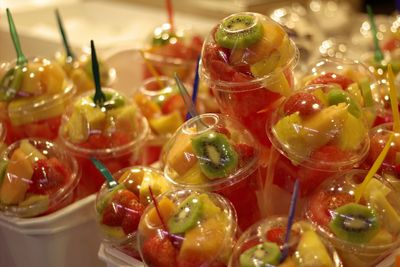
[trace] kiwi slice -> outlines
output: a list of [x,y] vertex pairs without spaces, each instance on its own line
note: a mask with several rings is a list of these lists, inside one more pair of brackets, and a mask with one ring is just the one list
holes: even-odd
[[170,233],[175,234],[179,234],[184,233],[188,230],[194,227],[201,216],[203,203],[199,197],[192,195],[187,198],[179,205],[176,213],[169,219],[168,224],[168,228]]
[[378,217],[375,211],[369,207],[354,203],[350,203],[336,209],[334,212],[333,218],[329,224],[329,229],[338,237],[349,242],[356,243],[366,243],[374,237],[378,233],[380,229],[380,225]]
[[251,267],[276,265],[279,264],[281,257],[281,252],[277,244],[270,242],[266,242],[257,245],[245,250],[240,256],[239,261],[241,267]]
[[227,48],[231,49],[236,48],[246,48],[253,44],[257,42],[262,38],[264,33],[264,29],[262,24],[255,15],[247,14],[236,14],[226,18],[222,21],[215,34],[215,39],[218,45]]
[[350,113],[358,119],[361,115],[361,110],[358,104],[351,98],[349,94],[341,89],[336,88],[331,90],[327,93],[327,97],[329,105],[336,105],[340,103],[347,103],[348,105],[348,112]]
[[222,178],[227,176],[233,172],[236,168],[238,164],[238,155],[229,142],[225,135],[219,133],[213,132],[209,132],[200,135],[192,139],[192,146],[194,151],[196,155],[199,160],[200,166],[201,171],[207,178],[212,179]]

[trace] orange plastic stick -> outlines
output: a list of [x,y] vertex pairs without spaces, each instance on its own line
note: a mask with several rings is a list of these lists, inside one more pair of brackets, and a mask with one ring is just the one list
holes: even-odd
[[172,0],[166,0],[166,5],[168,16],[168,20],[171,27],[171,32],[174,32],[174,20],[173,9]]

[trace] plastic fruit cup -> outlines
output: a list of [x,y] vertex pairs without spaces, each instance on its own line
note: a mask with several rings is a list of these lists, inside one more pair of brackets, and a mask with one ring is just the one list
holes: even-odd
[[5,140],[6,136],[7,132],[6,134],[6,129],[3,123],[0,120],[0,154],[6,147]]
[[[134,97],[135,101],[142,113],[147,118],[151,130],[151,134],[148,139],[147,143],[143,150],[142,159],[142,165],[148,165],[159,160],[162,147],[175,131],[183,124],[186,114],[186,110],[185,105],[174,80],[165,76],[160,76],[158,79],[153,77],[145,80]],[[163,84],[161,87],[159,83]]]
[[260,172],[259,149],[256,145],[257,143],[249,132],[238,122],[225,115],[209,113],[200,115],[191,119],[181,126],[166,145],[163,156],[164,168],[164,175],[175,187],[189,189],[200,189],[219,193],[232,202],[238,215],[240,228],[245,229],[261,218],[262,200],[260,193],[262,186],[262,180]]
[[229,263],[229,267],[237,267],[278,266],[296,266],[300,267],[313,266],[321,266],[342,267],[342,264],[333,246],[318,236],[315,232],[315,228],[309,223],[305,221],[295,221],[291,229],[291,233],[288,245],[288,252],[287,257],[282,263],[281,260],[285,248],[284,243],[288,218],[286,217],[269,217],[253,225],[242,234],[235,246]]
[[42,58],[35,58],[27,63],[24,67],[15,67],[15,63],[2,65],[7,68],[7,72],[2,78],[0,89],[3,89],[0,99],[0,118],[4,122],[7,132],[6,143],[9,144],[21,139],[31,137],[53,140],[57,137],[63,111],[70,101],[76,90],[66,78],[66,74],[58,64]]
[[123,169],[113,175],[114,179],[118,182],[118,185],[110,189],[105,182],[97,195],[96,204],[97,218],[102,231],[107,242],[130,256],[140,259],[137,248],[136,235],[139,222],[145,208],[151,201],[150,187],[154,196],[156,197],[170,189],[170,185],[159,170],[142,166],[136,166]]
[[[70,79],[72,80],[76,87],[78,93],[82,93],[86,91],[91,90],[95,87],[93,79],[90,49],[89,47],[84,47],[77,58],[73,60],[67,57],[65,53],[61,52],[57,52],[55,55],[55,59],[63,68]],[[116,73],[115,69],[109,67],[103,60],[99,60],[99,65],[101,85],[105,87],[111,87],[113,83],[116,79]]]
[[[321,183],[330,176],[341,170],[350,169],[360,164],[366,157],[369,147],[368,129],[361,108],[348,92],[338,88],[337,86],[316,84],[308,86],[290,95],[275,112],[267,124],[267,135],[277,152],[271,154],[270,163],[272,176],[268,177],[269,181],[273,181],[273,185],[284,190],[278,196],[286,205],[281,205],[281,212],[287,212],[291,193],[296,179],[300,180],[300,202],[316,188]],[[269,192],[270,199],[274,199],[273,186]]]
[[[222,20],[211,32],[204,43],[201,58],[200,76],[212,90],[222,112],[227,114],[237,119],[250,130],[255,137],[265,146],[271,146],[265,136],[265,123],[270,114],[276,107],[281,97],[289,95],[293,88],[293,70],[298,60],[298,51],[295,45],[281,26],[267,17],[256,13],[244,12],[232,15]],[[230,27],[237,27],[233,31]],[[236,26],[234,21],[239,21]]]
[[399,192],[395,190],[391,184],[381,177],[377,175],[368,183],[359,202],[355,201],[355,192],[367,174],[366,170],[351,170],[340,174],[321,185],[311,197],[306,208],[306,215],[309,221],[316,225],[319,234],[334,245],[346,267],[347,266],[374,266],[400,244],[400,202],[398,197]]
[[370,148],[367,159],[362,166],[369,169],[377,158],[379,154],[383,149],[389,138],[390,134],[395,133],[394,134],[394,139],[391,144],[389,151],[381,167],[381,171],[384,177],[391,180],[391,184],[400,190],[400,181],[399,177],[400,171],[400,160],[399,156],[400,150],[400,134],[393,132],[393,123],[386,123],[375,127],[370,132]]
[[232,250],[236,235],[237,223],[235,212],[230,203],[218,194],[208,192],[187,190],[181,190],[167,192],[157,198],[157,206],[159,214],[153,204],[149,205],[144,212],[139,225],[138,238],[138,245],[141,257],[145,265],[150,267],[173,266],[227,266],[228,261]]
[[302,86],[314,84],[331,84],[339,86],[342,89],[349,92],[353,98],[357,101],[362,108],[364,115],[368,122],[369,127],[373,125],[378,111],[381,105],[379,99],[379,91],[381,87],[378,83],[373,74],[366,66],[358,61],[345,58],[325,58],[314,63],[310,69],[309,74],[304,77],[301,82]]
[[0,212],[6,215],[20,217],[33,217],[48,214],[66,206],[74,200],[74,191],[79,181],[80,176],[77,161],[68,154],[57,145],[49,141],[38,139],[23,139],[12,144],[4,151],[0,164]]
[[141,114],[136,106],[130,102],[128,98],[124,96],[112,89],[103,89],[106,96],[106,100],[103,107],[96,106],[93,101],[94,92],[87,92],[78,97],[71,105],[63,116],[62,124],[60,128],[59,135],[60,141],[68,152],[75,156],[82,171],[82,178],[78,190],[79,197],[84,197],[98,191],[105,180],[102,175],[91,162],[90,158],[94,157],[101,161],[109,170],[112,173],[129,166],[135,165],[139,158],[142,146],[146,139],[149,131],[147,121]]
[[[173,33],[169,23],[165,23],[154,29],[148,38],[147,46],[144,52],[144,56],[155,68],[160,75],[171,77],[176,73],[184,81],[190,81],[193,79],[198,56],[200,55],[203,39],[200,35],[193,33],[192,27],[186,26],[177,26]],[[146,66],[144,68],[144,80],[153,76]]]

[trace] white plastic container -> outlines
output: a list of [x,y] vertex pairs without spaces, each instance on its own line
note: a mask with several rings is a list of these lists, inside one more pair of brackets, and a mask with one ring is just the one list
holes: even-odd
[[97,258],[97,253],[101,240],[101,236],[96,224],[94,208],[95,195],[91,195],[47,216],[35,218],[25,219],[6,217],[0,215],[0,267],[97,267],[106,266]]
[[105,262],[107,267],[144,267],[144,264],[140,261],[129,256],[114,248],[109,244],[103,242],[100,246],[98,253],[98,257],[104,262]]

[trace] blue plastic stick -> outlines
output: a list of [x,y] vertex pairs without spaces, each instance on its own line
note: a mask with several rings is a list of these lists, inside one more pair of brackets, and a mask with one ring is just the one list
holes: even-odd
[[[194,106],[196,105],[197,95],[198,95],[199,81],[199,69],[200,57],[198,57],[196,66],[194,82],[193,83],[193,87],[192,102]],[[186,115],[186,120],[192,118],[192,117],[189,111]]]

